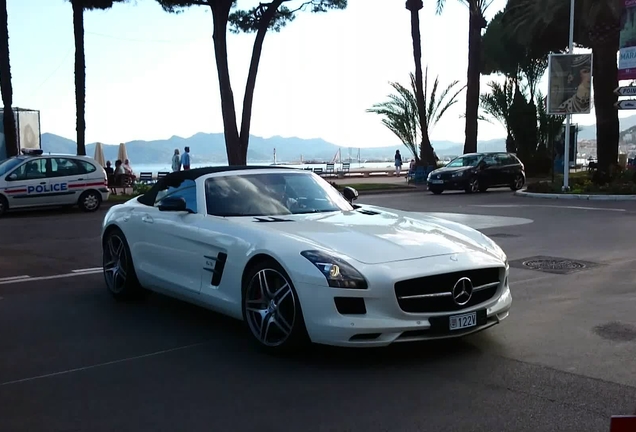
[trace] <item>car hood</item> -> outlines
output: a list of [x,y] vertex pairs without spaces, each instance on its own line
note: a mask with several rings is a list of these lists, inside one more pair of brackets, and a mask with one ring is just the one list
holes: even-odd
[[366,264],[376,264],[450,254],[471,253],[486,253],[492,258],[500,258],[495,251],[489,249],[482,234],[468,227],[428,216],[415,217],[406,213],[375,207],[365,206],[355,211],[307,215],[280,216],[274,219],[263,217],[259,223],[252,218],[240,218],[242,223],[258,224],[258,228],[273,232],[275,234],[306,243],[307,248],[327,249]]

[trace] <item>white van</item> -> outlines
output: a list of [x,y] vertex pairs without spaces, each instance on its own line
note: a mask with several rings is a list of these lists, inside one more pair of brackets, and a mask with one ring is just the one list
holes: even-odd
[[0,216],[10,209],[17,209],[52,206],[69,206],[78,205],[83,211],[90,212],[96,211],[104,200],[108,199],[109,192],[106,172],[94,159],[84,156],[58,155],[43,155],[41,150],[29,150],[23,149],[23,155],[10,158],[0,163]]

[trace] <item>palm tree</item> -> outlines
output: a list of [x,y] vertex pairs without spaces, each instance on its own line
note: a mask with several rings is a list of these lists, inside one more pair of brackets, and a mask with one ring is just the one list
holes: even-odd
[[12,108],[13,98],[13,94],[10,65],[8,27],[8,18],[6,0],[0,0],[0,40],[4,41],[0,45],[0,87],[2,96],[3,108],[3,122],[7,156],[14,156],[18,154],[18,149],[16,125],[14,115]]
[[84,10],[104,10],[112,8],[114,3],[127,1],[125,0],[68,0],[72,3],[75,46],[75,79],[76,109],[77,155],[86,155],[85,140],[85,132],[86,128],[85,117],[86,77],[86,72],[84,36]]
[[485,93],[480,96],[480,104],[482,109],[485,113],[501,123],[505,128],[507,133],[506,144],[506,150],[512,153],[516,153],[516,147],[510,120],[511,113],[511,109],[514,99],[514,78],[509,78],[502,84],[493,80],[487,84],[490,89],[489,93]]
[[[481,45],[481,31],[488,25],[484,15],[486,10],[494,0],[461,0],[469,8],[469,39],[468,44],[469,48],[467,77],[465,138],[464,153],[477,152],[478,129],[480,94]],[[437,13],[442,14],[445,3],[445,0],[437,0]]]
[[425,99],[423,87],[423,75],[421,61],[422,52],[420,27],[419,12],[423,7],[423,0],[406,0],[406,8],[410,11],[411,17],[411,28],[413,49],[415,66],[416,102],[418,107],[417,112],[419,116],[419,121],[421,133],[420,155],[418,159],[427,165],[436,165],[436,161],[435,154],[430,141],[428,130],[428,126],[425,115]]
[[[617,162],[618,158],[619,125],[618,112],[614,106],[618,97],[612,92],[618,85],[616,53],[619,48],[621,17],[624,7],[624,0],[577,0],[575,16],[575,42],[581,45],[592,49],[593,57],[593,84],[597,134],[597,150],[599,170],[608,173]],[[508,6],[510,18],[518,32],[522,32],[529,38],[548,38],[563,40],[564,48],[566,47],[568,26],[563,24],[568,22],[570,2],[559,0],[510,0]]]
[[[390,82],[391,87],[397,92],[388,96],[388,101],[372,105],[374,106],[366,111],[378,114],[384,117],[382,121],[385,126],[395,134],[414,156],[417,164],[421,163],[421,150],[418,145],[422,142],[423,131],[421,125],[426,123],[429,133],[451,106],[456,105],[458,96],[465,87],[457,88],[459,81],[452,81],[442,92],[438,94],[439,82],[439,75],[435,80],[429,97],[428,92],[428,66],[423,81],[424,109],[420,111],[417,99],[418,88],[416,76],[410,73],[410,89],[397,82]],[[422,116],[425,123],[422,123]]]

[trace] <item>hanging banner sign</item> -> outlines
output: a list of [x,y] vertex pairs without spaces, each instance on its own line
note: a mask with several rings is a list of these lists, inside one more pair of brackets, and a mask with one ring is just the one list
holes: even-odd
[[624,9],[622,19],[622,25],[620,34],[619,53],[618,80],[629,80],[636,79],[636,0],[624,0]]

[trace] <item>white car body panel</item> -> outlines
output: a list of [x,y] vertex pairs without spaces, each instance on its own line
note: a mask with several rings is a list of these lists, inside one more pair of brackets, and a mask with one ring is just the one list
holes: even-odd
[[[166,212],[141,204],[135,199],[109,209],[103,223],[103,234],[112,226],[117,226],[125,235],[130,246],[136,274],[143,287],[197,304],[242,320],[242,278],[247,264],[253,257],[263,254],[274,258],[285,269],[296,289],[301,305],[308,333],[312,342],[343,346],[382,346],[398,341],[431,339],[456,336],[450,333],[442,335],[403,333],[430,329],[430,319],[486,309],[487,323],[474,328],[472,332],[483,330],[507,317],[512,301],[508,284],[508,268],[506,255],[494,242],[479,232],[461,224],[427,216],[416,217],[406,212],[364,205],[353,211],[312,214],[278,216],[284,222],[257,222],[254,217],[219,217],[206,214],[204,183],[207,178],[226,175],[241,175],[240,171],[207,174],[196,179],[198,213]],[[399,306],[394,287],[395,282],[433,275],[489,267],[499,267],[499,281],[495,295],[488,301],[455,312],[408,313]],[[346,260],[368,281],[368,289],[330,288],[325,277],[301,252],[307,250],[320,250]],[[367,313],[363,315],[339,314],[334,302],[335,297],[364,298]],[[219,253],[227,255],[220,283],[213,285],[214,270]],[[379,333],[376,339],[350,340],[353,335]],[[271,170],[250,170],[249,174],[278,172]],[[289,173],[288,169],[279,172]]]

